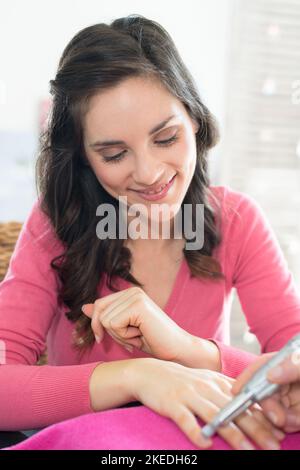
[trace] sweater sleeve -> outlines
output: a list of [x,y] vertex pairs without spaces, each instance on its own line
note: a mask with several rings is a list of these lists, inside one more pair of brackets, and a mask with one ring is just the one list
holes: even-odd
[[221,373],[229,377],[235,378],[248,366],[257,359],[257,355],[240,349],[226,344],[216,339],[210,338],[209,340],[211,341],[218,347],[220,356],[221,364]]
[[[232,192],[239,197],[226,236],[228,240],[228,257],[227,257],[229,276],[236,290],[251,333],[257,337],[261,347],[261,353],[265,353],[279,350],[286,342],[300,331],[300,293],[296,286],[275,234],[261,208],[250,196]],[[238,375],[247,365],[256,360],[257,356],[213,340],[220,350],[222,366],[222,373],[234,377]]]
[[19,235],[5,278],[0,284],[0,429],[4,431],[39,428],[92,411],[89,396],[89,379],[94,369],[100,362],[68,366],[35,365],[45,348],[47,332],[57,311],[57,295],[58,283],[55,272],[50,266],[50,262],[57,253],[61,252],[61,247],[57,242],[47,218],[41,211],[36,201]]

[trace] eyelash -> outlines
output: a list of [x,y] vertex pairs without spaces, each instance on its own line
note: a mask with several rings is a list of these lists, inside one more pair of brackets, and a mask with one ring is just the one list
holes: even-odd
[[[124,158],[123,156],[126,151],[121,152],[121,153],[111,157],[104,157],[103,155],[103,159],[105,163],[118,163]],[[168,146],[171,145],[178,140],[178,136],[176,135],[175,135],[169,139],[162,141],[157,141],[158,145],[164,146]]]

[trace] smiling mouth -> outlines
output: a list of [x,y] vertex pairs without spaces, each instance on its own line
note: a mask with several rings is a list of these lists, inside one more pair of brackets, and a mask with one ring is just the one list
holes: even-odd
[[175,178],[176,174],[168,181],[168,182],[162,185],[156,190],[150,190],[146,191],[138,190],[133,190],[133,191],[144,194],[149,195],[159,194],[167,185],[171,183],[174,178]]

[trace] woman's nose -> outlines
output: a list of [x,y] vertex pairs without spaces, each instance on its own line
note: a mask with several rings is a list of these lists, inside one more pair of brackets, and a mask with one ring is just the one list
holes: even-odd
[[159,181],[163,178],[164,171],[160,165],[155,158],[149,156],[141,158],[137,158],[134,163],[135,166],[132,173],[132,177],[137,185],[145,185],[149,186]]

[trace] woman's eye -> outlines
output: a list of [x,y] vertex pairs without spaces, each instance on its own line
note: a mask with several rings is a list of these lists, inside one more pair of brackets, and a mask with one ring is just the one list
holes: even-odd
[[121,152],[121,153],[114,156],[108,157],[104,156],[102,157],[104,162],[107,163],[116,163],[122,160],[124,155],[126,151]]
[[[124,150],[124,151],[116,155],[108,157],[109,156],[102,156],[104,162],[107,163],[111,162],[112,163],[116,163],[120,162],[123,158],[125,153],[126,153],[126,150]],[[176,134],[170,138],[166,140],[156,141],[156,143],[160,146],[167,146],[173,144],[178,138]]]
[[169,145],[176,141],[177,140],[177,136],[175,133],[175,135],[168,139],[167,140],[157,141],[155,142],[159,145]]

